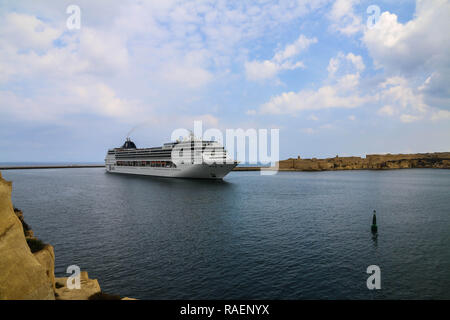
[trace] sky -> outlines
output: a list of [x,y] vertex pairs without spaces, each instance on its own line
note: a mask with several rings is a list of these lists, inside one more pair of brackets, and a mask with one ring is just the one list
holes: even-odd
[[[214,1],[204,0],[188,1],[166,0],[157,1],[1,0],[0,8],[0,162],[59,162],[102,162],[108,148],[120,146],[129,132],[138,147],[158,146],[169,141],[172,131],[178,128],[192,129],[195,120],[202,120],[204,129],[280,129],[280,159],[291,157],[316,158],[381,153],[450,152],[450,0],[292,1]],[[80,7],[80,28],[74,28],[73,11],[66,12],[71,4]]]

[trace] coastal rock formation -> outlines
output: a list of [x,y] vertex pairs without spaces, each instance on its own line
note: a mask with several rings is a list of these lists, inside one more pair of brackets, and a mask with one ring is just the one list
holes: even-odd
[[89,279],[87,271],[80,272],[81,289],[67,289],[67,278],[55,278],[54,272],[55,264],[55,256],[53,246],[44,243],[35,237],[30,226],[25,222],[22,211],[14,208],[11,202],[12,183],[3,180],[0,171],[0,300],[56,300],[85,300],[90,299],[113,300],[135,300],[131,298],[123,298],[119,296],[103,293],[97,280]]
[[12,183],[3,180],[0,173],[0,299],[37,299],[54,300],[55,298],[52,282],[47,274],[47,270],[32,253],[27,243],[22,223],[14,211],[11,201]]
[[52,289],[55,290],[55,279],[54,272],[55,260],[54,249],[52,245],[46,244],[43,249],[37,252],[33,253],[34,256],[40,264],[44,267],[48,280],[51,284],[52,285]]
[[67,286],[68,277],[56,278],[57,287],[55,292],[57,297],[56,300],[137,300],[137,299],[126,297],[121,297],[117,295],[113,295],[102,292],[99,284],[96,279],[89,279],[87,271],[82,271],[80,274],[80,289],[69,289]]
[[23,215],[23,213],[21,210],[14,208],[14,212],[19,219],[22,224],[22,226],[24,230],[24,234],[26,238],[35,238],[32,230],[29,225],[25,222]]
[[57,293],[57,300],[87,300],[93,295],[101,292],[100,285],[96,279],[89,279],[88,274],[85,270],[80,273],[80,289],[68,289],[67,284],[68,277],[56,278],[56,282],[58,283],[58,287],[55,292]]
[[450,152],[442,152],[440,153],[406,154],[366,155],[366,158],[356,157],[341,157],[337,156],[333,158],[319,159],[314,158],[310,159],[292,158],[278,162],[280,171],[314,171],[337,170],[349,170],[370,169],[374,170],[412,168],[433,168],[450,169]]

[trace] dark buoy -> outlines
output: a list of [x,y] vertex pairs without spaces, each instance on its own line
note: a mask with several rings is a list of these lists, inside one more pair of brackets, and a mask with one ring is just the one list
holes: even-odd
[[377,233],[376,215],[376,211],[374,209],[373,213],[373,217],[371,229],[372,233]]

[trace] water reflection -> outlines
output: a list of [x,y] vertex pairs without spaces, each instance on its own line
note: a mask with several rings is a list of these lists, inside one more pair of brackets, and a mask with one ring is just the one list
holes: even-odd
[[376,232],[374,233],[372,233],[372,241],[375,249],[379,248],[378,247],[378,233]]

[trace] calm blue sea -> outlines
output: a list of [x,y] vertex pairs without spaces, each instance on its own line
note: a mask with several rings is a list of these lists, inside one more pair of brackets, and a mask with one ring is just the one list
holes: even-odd
[[[66,276],[66,267],[74,264],[89,272],[90,278],[97,278],[104,292],[145,299],[441,299],[450,299],[450,170],[414,169],[383,171],[356,171],[279,173],[273,176],[262,176],[257,172],[232,172],[222,181],[196,181],[107,174],[103,169],[62,169],[2,171],[3,177],[13,181],[13,204],[24,211],[25,217],[37,236],[56,247],[56,276]],[[368,265],[378,265],[381,269],[381,290],[371,291],[366,286]],[[372,236],[370,227],[374,208],[377,212],[379,233],[377,239]]]

